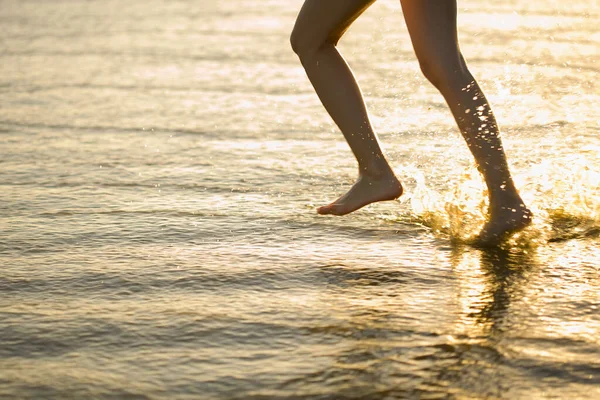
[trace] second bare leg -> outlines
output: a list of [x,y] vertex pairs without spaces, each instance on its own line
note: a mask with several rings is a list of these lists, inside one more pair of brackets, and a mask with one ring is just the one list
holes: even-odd
[[457,0],[401,0],[406,22],[414,48],[424,74],[441,93],[447,102],[488,187],[490,203],[488,220],[478,238],[478,244],[492,246],[498,244],[508,235],[522,229],[530,223],[532,215],[523,202],[512,179],[496,121],[488,102],[479,86],[469,71],[459,49],[456,24]]

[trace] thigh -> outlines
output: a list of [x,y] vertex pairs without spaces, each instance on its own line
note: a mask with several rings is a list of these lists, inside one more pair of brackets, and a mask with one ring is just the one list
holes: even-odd
[[457,34],[457,7],[456,0],[401,0],[405,20],[416,55],[421,63],[443,65],[449,67],[455,64],[462,65],[462,57],[460,53]]
[[306,0],[303,5],[297,18],[292,34],[292,44],[298,46],[312,48],[317,48],[327,43],[336,44],[337,42],[353,22],[376,0]]

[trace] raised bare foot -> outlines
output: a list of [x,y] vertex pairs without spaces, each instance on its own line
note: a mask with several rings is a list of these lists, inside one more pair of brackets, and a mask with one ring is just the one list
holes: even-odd
[[485,225],[475,240],[473,244],[478,247],[492,247],[500,245],[503,241],[507,239],[513,234],[523,229],[531,224],[533,216],[532,212],[522,204],[512,207],[502,207],[496,211],[492,211],[489,220]]
[[341,216],[359,209],[369,204],[374,202],[394,200],[401,196],[403,192],[402,186],[396,177],[392,173],[379,177],[373,177],[366,175],[361,175],[357,181],[348,192],[330,204],[318,208],[317,212],[323,215],[328,214]]

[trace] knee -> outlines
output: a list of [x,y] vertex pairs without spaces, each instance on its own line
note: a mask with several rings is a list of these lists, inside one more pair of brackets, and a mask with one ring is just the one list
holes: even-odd
[[301,60],[309,59],[322,49],[328,46],[335,46],[335,42],[328,39],[317,38],[309,32],[298,29],[295,28],[292,32],[290,38],[291,49],[296,53]]
[[301,53],[303,53],[303,47],[304,47],[302,38],[300,34],[295,30],[291,33],[290,40],[290,44],[293,51],[296,55],[300,56]]
[[469,73],[461,56],[457,59],[452,59],[433,57],[419,57],[419,62],[420,68],[423,74],[428,81],[439,90],[442,91],[455,84],[462,84]]

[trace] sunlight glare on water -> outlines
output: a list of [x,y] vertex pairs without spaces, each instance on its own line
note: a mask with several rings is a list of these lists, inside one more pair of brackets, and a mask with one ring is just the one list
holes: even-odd
[[[521,188],[524,200],[535,214],[534,224],[508,242],[507,246],[528,246],[543,245],[549,242],[578,238],[600,236],[600,173],[590,167],[591,161],[580,156],[573,156],[571,160],[560,160],[544,161],[527,172],[516,177],[517,186]],[[434,233],[458,242],[469,242],[481,229],[486,219],[487,207],[487,192],[481,177],[475,168],[471,167],[464,172],[454,189],[443,196],[438,192],[428,188],[423,173],[417,169],[404,169],[403,172],[415,180],[416,185],[409,200],[411,212],[391,219],[421,223],[432,229]]]
[[164,1],[2,0],[0,8],[0,254],[0,398],[43,399],[590,399],[600,398],[600,128],[598,80],[598,1],[459,1],[460,46],[496,115],[516,184],[534,215],[533,225],[499,248],[483,250],[465,245],[484,223],[487,205],[483,182],[440,94],[421,76],[398,1],[378,0],[351,28],[338,46],[358,78],[387,157],[406,189],[400,200],[375,204],[342,218],[319,216],[314,210],[347,190],[356,178],[356,164],[346,142],[323,109],[288,41],[301,0]]

